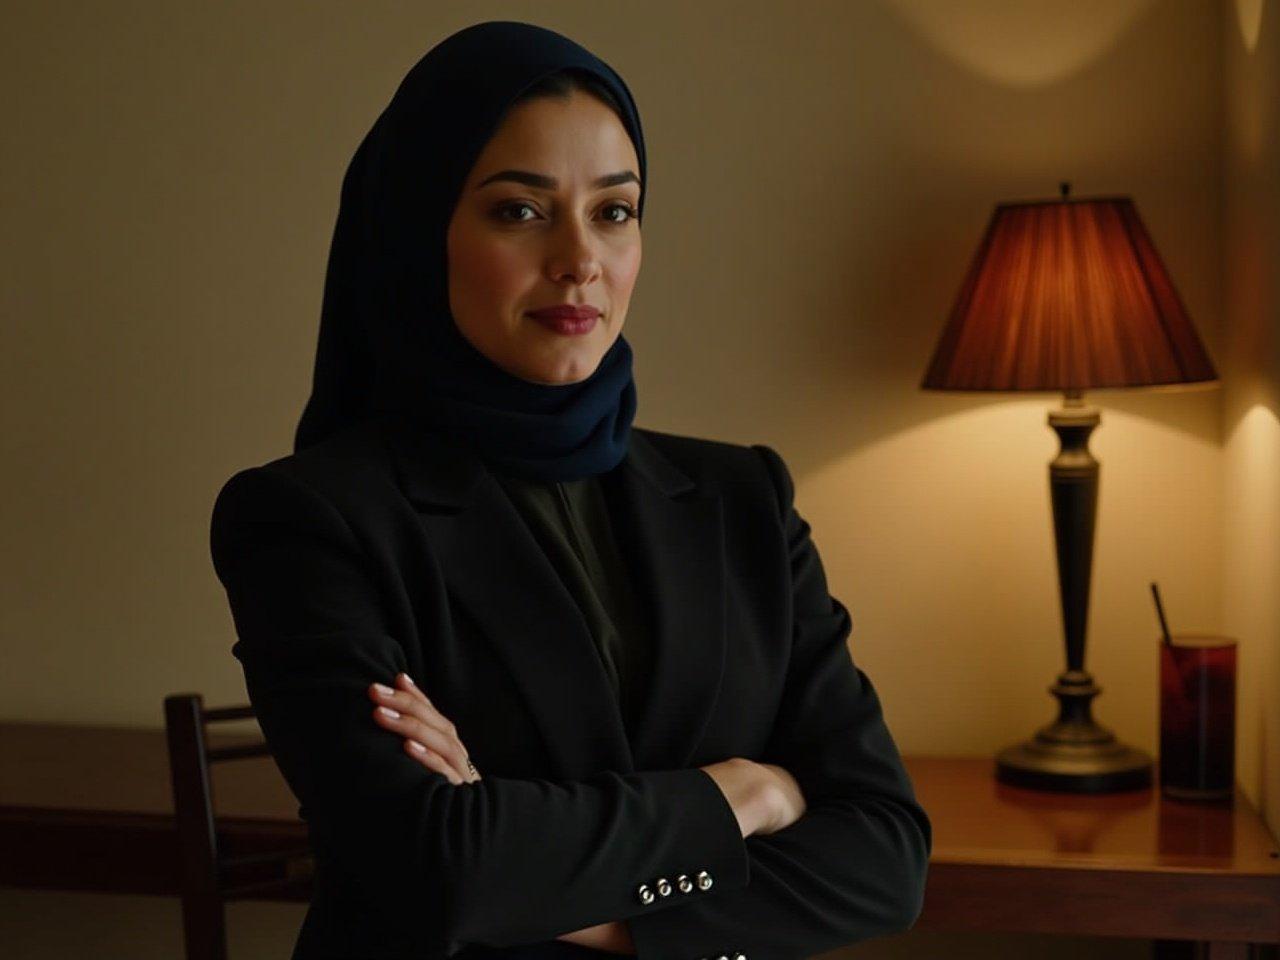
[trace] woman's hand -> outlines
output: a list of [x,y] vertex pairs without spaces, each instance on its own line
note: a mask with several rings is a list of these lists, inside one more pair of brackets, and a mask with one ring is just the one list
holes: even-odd
[[[373,683],[368,689],[369,698],[377,705],[373,711],[374,720],[382,727],[403,737],[405,752],[429,769],[444,774],[454,785],[481,780],[479,771],[471,764],[453,723],[437,710],[406,673],[396,675],[394,689]],[[634,954],[635,950],[628,926],[620,921],[613,921],[559,935],[557,939],[609,952]],[[395,717],[383,712],[388,708],[395,712]]]
[[699,767],[716,782],[737,818],[742,836],[746,837],[769,830],[780,815],[777,778],[761,764],[743,757],[735,757]]
[[629,928],[624,921],[612,921],[557,936],[556,939],[573,943],[603,951],[625,954],[635,954],[636,950]]
[[740,757],[735,757],[700,767],[716,781],[738,820],[743,837],[777,832],[798,820],[808,808],[799,784],[785,768]]
[[395,689],[374,683],[368,689],[369,698],[377,705],[373,711],[374,720],[382,727],[403,737],[405,752],[427,768],[444,775],[455,785],[481,779],[479,772],[469,760],[466,749],[458,737],[455,726],[434,707],[426,696],[404,672],[395,677]]
[[764,834],[776,832],[790,825],[803,816],[807,809],[807,802],[800,786],[792,774],[784,768],[775,764],[761,763],[758,765],[765,769],[772,778],[776,788],[772,792],[774,800],[771,808],[774,814],[773,819],[760,829],[759,833]]

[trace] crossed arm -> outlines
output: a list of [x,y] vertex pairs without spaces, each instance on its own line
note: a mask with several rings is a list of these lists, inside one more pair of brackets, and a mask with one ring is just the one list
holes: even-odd
[[[482,775],[471,760],[454,724],[440,712],[406,672],[397,673],[393,687],[374,682],[368,689],[374,721],[382,728],[403,738],[404,751],[421,766],[447,777],[454,786],[479,781]],[[783,768],[738,758],[702,767],[717,782],[738,818],[743,837],[776,832],[797,820],[805,812],[806,801],[795,779]],[[557,935],[557,939],[609,952],[634,954],[636,950],[628,925],[616,920]]]
[[[424,767],[446,777],[455,786],[480,780],[482,775],[470,760],[455,725],[437,709],[406,672],[396,674],[393,688],[377,682],[368,687],[369,696],[376,705],[373,709],[373,719],[383,728],[402,737],[405,752]],[[610,921],[559,935],[557,939],[609,952],[635,954],[635,949],[628,927],[620,921]]]
[[[602,948],[637,953],[644,960],[682,960],[740,950],[754,960],[790,960],[909,927],[919,911],[930,844],[930,823],[915,798],[870,681],[850,659],[848,613],[830,594],[807,524],[793,509],[791,479],[776,452],[757,446],[775,488],[791,566],[794,623],[789,671],[772,739],[762,760],[790,771],[809,805],[805,816],[769,835],[747,835],[717,782],[703,769],[642,771],[567,782],[492,777],[461,784],[425,763],[403,763],[410,748],[370,723],[368,688],[407,670],[403,650],[393,636],[362,550],[342,516],[328,500],[290,475],[268,466],[241,471],[219,493],[211,528],[213,560],[231,605],[248,692],[277,763],[307,812],[317,853],[369,885],[370,894],[409,935],[449,957],[471,942],[500,947],[580,934]],[[636,879],[671,875],[693,862],[715,876],[715,888],[645,905],[635,898]]]

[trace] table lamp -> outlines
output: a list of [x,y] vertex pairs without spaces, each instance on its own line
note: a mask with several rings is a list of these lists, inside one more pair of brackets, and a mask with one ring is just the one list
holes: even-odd
[[1100,465],[1088,449],[1088,437],[1101,420],[1098,410],[1084,405],[1084,390],[1216,382],[1217,375],[1130,197],[1068,198],[1070,184],[1062,183],[1060,200],[998,203],[970,265],[920,387],[929,390],[990,391],[1063,391],[1063,407],[1048,413],[1048,423],[1058,435],[1061,450],[1048,466],[1067,668],[1048,689],[1058,699],[1058,717],[1025,740],[1000,750],[996,757],[996,780],[1013,785],[1057,792],[1105,793],[1149,786],[1153,758],[1121,741],[1092,718],[1092,700],[1101,690],[1085,667],[1085,642]]

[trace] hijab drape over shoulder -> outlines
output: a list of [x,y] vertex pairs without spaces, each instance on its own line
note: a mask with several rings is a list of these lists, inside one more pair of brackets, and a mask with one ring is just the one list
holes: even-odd
[[497,128],[507,107],[533,83],[564,68],[588,70],[614,94],[638,158],[642,189],[637,214],[644,214],[645,153],[639,115],[627,85],[611,67],[569,38],[529,23],[494,21],[472,25],[444,39],[413,66],[358,147],[345,174],[328,263],[312,391],[295,433],[295,453],[352,423],[387,412],[410,414],[422,429],[439,431],[474,447],[501,471],[535,480],[573,479],[605,472],[622,460],[636,406],[631,347],[620,334],[591,376],[577,383],[544,386],[508,373],[476,349],[459,332],[449,311],[445,236],[456,202],[474,161]]

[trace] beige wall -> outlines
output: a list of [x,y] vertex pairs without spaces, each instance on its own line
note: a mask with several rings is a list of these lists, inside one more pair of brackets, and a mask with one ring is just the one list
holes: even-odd
[[1222,454],[1224,485],[1223,626],[1240,639],[1239,668],[1246,681],[1240,687],[1238,751],[1242,781],[1263,808],[1272,830],[1280,834],[1280,615],[1280,284],[1280,96],[1280,5],[1274,0],[1237,0],[1224,6],[1224,103],[1223,116],[1224,196],[1222,245],[1224,338],[1222,360],[1224,378]]
[[[156,725],[165,692],[199,688],[214,703],[244,699],[229,613],[208,559],[207,526],[214,493],[235,469],[286,454],[309,385],[324,269],[342,174],[356,144],[409,66],[440,37],[481,18],[529,19],[566,32],[610,61],[633,87],[645,124],[650,161],[643,272],[629,315],[643,426],[775,446],[790,463],[834,592],[853,613],[853,656],[875,681],[904,752],[988,755],[1053,718],[1047,687],[1064,664],[1045,468],[1057,445],[1044,417],[1061,399],[1048,393],[1014,400],[922,393],[916,384],[994,202],[1054,194],[1064,178],[1077,194],[1131,194],[1227,382],[1225,391],[1091,394],[1104,416],[1091,446],[1103,465],[1087,663],[1103,688],[1095,713],[1125,741],[1156,750],[1156,623],[1146,584],[1159,581],[1175,629],[1237,631],[1252,665],[1241,688],[1241,779],[1255,800],[1267,782],[1275,825],[1277,727],[1277,362],[1249,346],[1276,324],[1275,103],[1277,2],[1267,0],[1256,47],[1241,49],[1235,6],[1202,0],[862,0],[858,2],[548,2],[11,4],[0,69],[7,90],[1,134],[5,350],[0,350],[6,549],[0,563],[6,669],[0,676],[0,717]],[[996,955],[985,938],[933,938],[928,956]],[[921,949],[915,935],[855,949],[861,957]],[[0,918],[32,917],[31,906],[0,897]],[[1012,957],[1032,948],[1021,938],[996,939]],[[1135,956],[1136,945],[1092,946]]]

